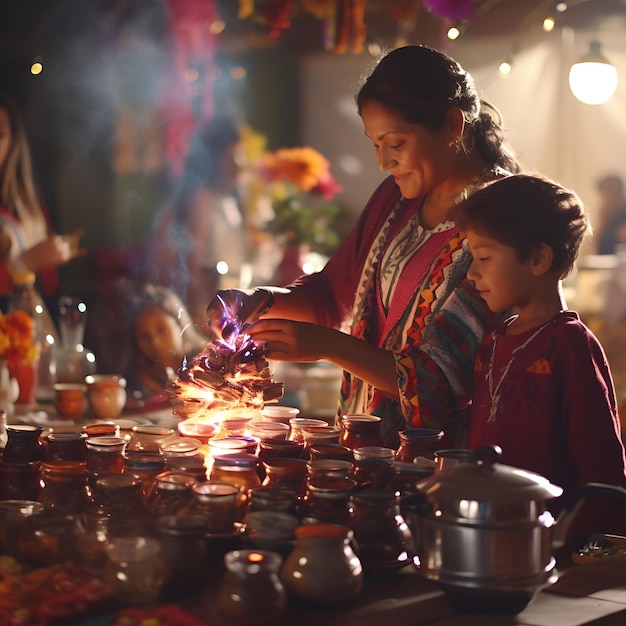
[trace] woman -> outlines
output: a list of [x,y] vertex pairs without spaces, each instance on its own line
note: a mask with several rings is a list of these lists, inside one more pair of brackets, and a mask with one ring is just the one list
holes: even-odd
[[79,248],[79,240],[85,231],[79,230],[64,236],[53,233],[46,212],[37,195],[34,184],[28,143],[22,119],[16,103],[9,97],[0,94],[0,294],[11,292],[13,272],[26,270],[34,272],[37,276],[40,289],[47,295],[53,294],[58,284],[56,268],[85,251]]
[[207,294],[213,294],[219,288],[239,286],[241,273],[249,255],[247,231],[240,205],[237,190],[241,168],[241,140],[238,127],[232,119],[218,118],[198,129],[192,140],[184,171],[176,187],[171,207],[158,219],[154,248],[154,282],[171,288],[182,298],[195,322],[204,324]]
[[426,46],[409,46],[392,51],[379,62],[356,97],[365,132],[374,145],[380,169],[391,174],[374,193],[352,232],[320,273],[301,278],[285,290],[259,289],[248,293],[227,291],[218,294],[208,307],[209,324],[216,335],[236,331],[241,323],[263,318],[245,329],[256,341],[265,343],[268,358],[287,361],[328,360],[344,369],[339,414],[366,413],[380,416],[383,442],[397,447],[399,431],[409,427],[443,427],[449,445],[464,445],[465,415],[470,397],[474,356],[492,315],[465,275],[472,259],[463,246],[463,238],[449,217],[456,202],[483,184],[519,167],[504,144],[498,113],[479,98],[470,75],[454,60]]

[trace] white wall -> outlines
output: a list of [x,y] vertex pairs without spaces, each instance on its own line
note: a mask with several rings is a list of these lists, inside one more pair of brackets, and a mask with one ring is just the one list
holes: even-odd
[[[512,72],[508,77],[501,77],[497,69],[500,61],[509,55],[514,43],[511,36],[454,42],[446,51],[472,73],[481,94],[501,111],[509,139],[525,168],[536,170],[576,190],[587,205],[593,218],[596,199],[595,183],[603,174],[616,172],[626,177],[626,162],[624,144],[626,137],[626,39],[624,22],[618,22],[598,33],[563,30],[547,34],[537,30],[519,41]],[[362,74],[367,74],[372,62],[370,55],[337,55],[319,52],[306,57],[302,64],[302,140],[323,152],[332,162],[335,175],[344,188],[341,199],[355,218],[383,174],[378,171],[370,142],[364,136],[354,103]],[[590,106],[578,102],[570,92],[567,81],[570,66],[588,51],[590,40],[596,37],[601,41],[603,54],[617,67],[620,79],[617,91],[610,101],[602,105]]]

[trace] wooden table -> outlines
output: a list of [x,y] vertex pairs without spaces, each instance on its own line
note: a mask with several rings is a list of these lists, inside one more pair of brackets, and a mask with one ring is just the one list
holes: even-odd
[[[462,614],[454,611],[448,604],[443,593],[436,583],[426,580],[412,568],[405,568],[395,579],[366,583],[360,595],[346,607],[330,609],[320,608],[316,609],[292,607],[280,622],[280,626],[414,626],[425,624],[436,626],[494,626],[498,625],[535,626],[580,626],[585,625],[626,626],[626,567],[606,565],[572,566],[562,573],[558,582],[538,595],[528,607],[516,616],[475,614]],[[229,626],[211,611],[211,594],[207,594],[203,613],[196,613],[209,618],[208,623],[215,626]]]

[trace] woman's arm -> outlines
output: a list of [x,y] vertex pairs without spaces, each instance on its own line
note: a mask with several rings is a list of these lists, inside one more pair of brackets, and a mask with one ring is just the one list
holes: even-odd
[[281,361],[312,362],[324,359],[347,371],[395,399],[399,398],[395,361],[393,353],[375,346],[338,330],[311,323],[272,318],[259,320],[245,330],[254,341],[265,345],[266,354],[269,359]]

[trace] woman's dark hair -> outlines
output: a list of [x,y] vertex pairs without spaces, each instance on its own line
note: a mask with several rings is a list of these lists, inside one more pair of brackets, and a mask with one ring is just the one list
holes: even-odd
[[548,244],[554,253],[551,271],[560,271],[562,277],[571,272],[585,234],[590,231],[588,218],[583,204],[577,194],[542,176],[521,174],[502,178],[480,189],[454,208],[453,218],[461,231],[469,228],[516,250],[518,258],[523,262],[529,259],[536,248],[542,244]]
[[201,187],[212,189],[219,187],[223,174],[224,159],[229,150],[240,141],[240,129],[233,118],[219,117],[197,129],[191,140],[184,169],[176,189],[174,204],[174,208],[177,213],[185,213],[188,197]]
[[506,145],[499,112],[489,103],[480,99],[476,90],[472,76],[450,57],[432,48],[417,45],[398,48],[382,57],[362,86],[356,98],[359,115],[365,103],[375,101],[397,112],[408,122],[422,125],[432,132],[442,128],[448,109],[459,106],[469,127],[471,146],[475,146],[481,156],[491,165],[498,165],[515,174],[520,168],[510,148]]

